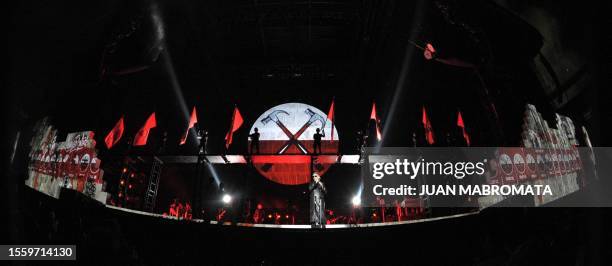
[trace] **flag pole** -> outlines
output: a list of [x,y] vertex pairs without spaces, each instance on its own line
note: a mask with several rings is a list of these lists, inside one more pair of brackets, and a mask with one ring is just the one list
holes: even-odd
[[332,107],[331,126],[331,140],[333,143],[334,135],[334,130],[335,112],[335,96],[332,96],[332,102],[331,109]]
[[230,123],[230,127],[227,134],[226,133],[226,137],[225,142],[226,140],[225,147],[225,154],[227,154],[230,144],[227,142],[233,137],[232,134],[233,126],[235,118],[237,105],[235,103],[234,106],[232,113],[232,117]]

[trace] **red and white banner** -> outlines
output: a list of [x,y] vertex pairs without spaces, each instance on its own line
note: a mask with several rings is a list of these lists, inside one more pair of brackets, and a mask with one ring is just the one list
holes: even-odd
[[35,133],[31,145],[30,160],[28,172],[29,174],[26,184],[34,189],[59,199],[60,188],[66,188],[76,190],[93,198],[102,202],[106,202],[106,193],[102,191],[102,180],[103,172],[100,168],[101,162],[96,153],[94,135],[93,131],[87,131],[71,133],[67,135],[66,141],[62,142],[56,142],[56,131],[44,118],[35,128]]

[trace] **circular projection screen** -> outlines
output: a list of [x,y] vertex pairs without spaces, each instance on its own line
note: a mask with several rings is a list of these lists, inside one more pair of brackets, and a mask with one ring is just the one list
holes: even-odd
[[[268,179],[274,182],[287,185],[298,185],[307,183],[310,179],[311,165],[311,158],[314,162],[312,164],[313,170],[323,175],[334,162],[323,156],[312,157],[313,150],[313,137],[317,129],[321,129],[322,139],[321,154],[336,155],[338,151],[339,135],[334,125],[321,110],[309,105],[301,103],[285,103],[272,108],[261,114],[251,127],[249,134],[253,134],[256,127],[260,134],[259,154],[252,157],[253,164],[259,173]],[[251,143],[249,139],[249,152]]]

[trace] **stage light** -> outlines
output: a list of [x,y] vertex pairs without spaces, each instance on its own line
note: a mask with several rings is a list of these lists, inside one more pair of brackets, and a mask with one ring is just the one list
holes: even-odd
[[[395,113],[398,107],[402,105],[404,97],[402,97],[404,88],[408,86],[405,85],[411,83],[410,78],[408,74],[410,69],[415,46],[407,44],[401,68],[397,78],[392,99],[385,117],[385,122],[382,129],[382,140],[377,142],[375,149],[377,153],[383,145],[383,143],[392,126],[395,119]],[[426,1],[416,1],[415,12],[416,15],[412,17],[412,26],[414,28],[410,30],[409,40],[417,39],[417,36],[419,31],[415,30],[414,25],[420,25],[424,19],[424,14],[427,12],[423,12],[426,8]]]
[[123,181],[122,179],[120,182],[120,186],[121,184],[123,186],[125,183],[124,179]]
[[360,196],[354,196],[352,199],[352,203],[354,207],[360,206],[361,202],[361,200]]
[[123,168],[122,171],[124,173],[128,172],[127,171],[127,168]]
[[204,165],[206,165],[214,180],[217,185],[219,186],[221,183],[220,179],[215,169],[211,163],[207,163]]
[[232,197],[228,194],[225,194],[224,196],[223,194],[222,201],[227,204],[231,202],[232,201]]

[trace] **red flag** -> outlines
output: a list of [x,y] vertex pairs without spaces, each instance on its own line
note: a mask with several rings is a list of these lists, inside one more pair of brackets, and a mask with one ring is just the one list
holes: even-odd
[[327,118],[328,119],[332,122],[331,127],[331,141],[335,140],[334,139],[334,101],[333,99],[328,113]]
[[380,141],[382,137],[381,131],[380,128],[380,120],[377,115],[375,103],[374,101],[373,104],[371,112],[370,119],[375,121],[376,127],[376,136],[378,141]]
[[434,136],[433,131],[430,120],[428,119],[425,108],[423,105],[422,112],[423,112],[422,117],[422,121],[425,131],[426,140],[430,145],[434,143]]
[[134,139],[134,141],[133,145],[136,146],[141,146],[146,145],[150,129],[156,127],[156,121],[155,112],[153,112],[146,121],[142,128],[138,131]]
[[233,133],[239,129],[243,122],[243,118],[239,111],[240,110],[236,107],[235,106],[234,111],[232,117],[232,121],[230,129],[227,134],[225,138],[226,142],[226,150],[232,142],[233,140]]
[[123,134],[124,128],[124,122],[123,117],[121,117],[114,127],[108,134],[105,138],[105,142],[108,149],[110,149],[119,141]]
[[457,126],[461,128],[462,130],[463,136],[466,142],[467,146],[470,146],[470,138],[467,132],[466,133],[464,122],[462,118],[461,112],[459,110],[458,115],[457,122]]
[[189,122],[188,127],[185,133],[182,137],[179,145],[182,145],[186,143],[187,137],[190,130],[190,129],[194,127],[194,126],[197,122],[197,118],[196,109],[194,105]]

